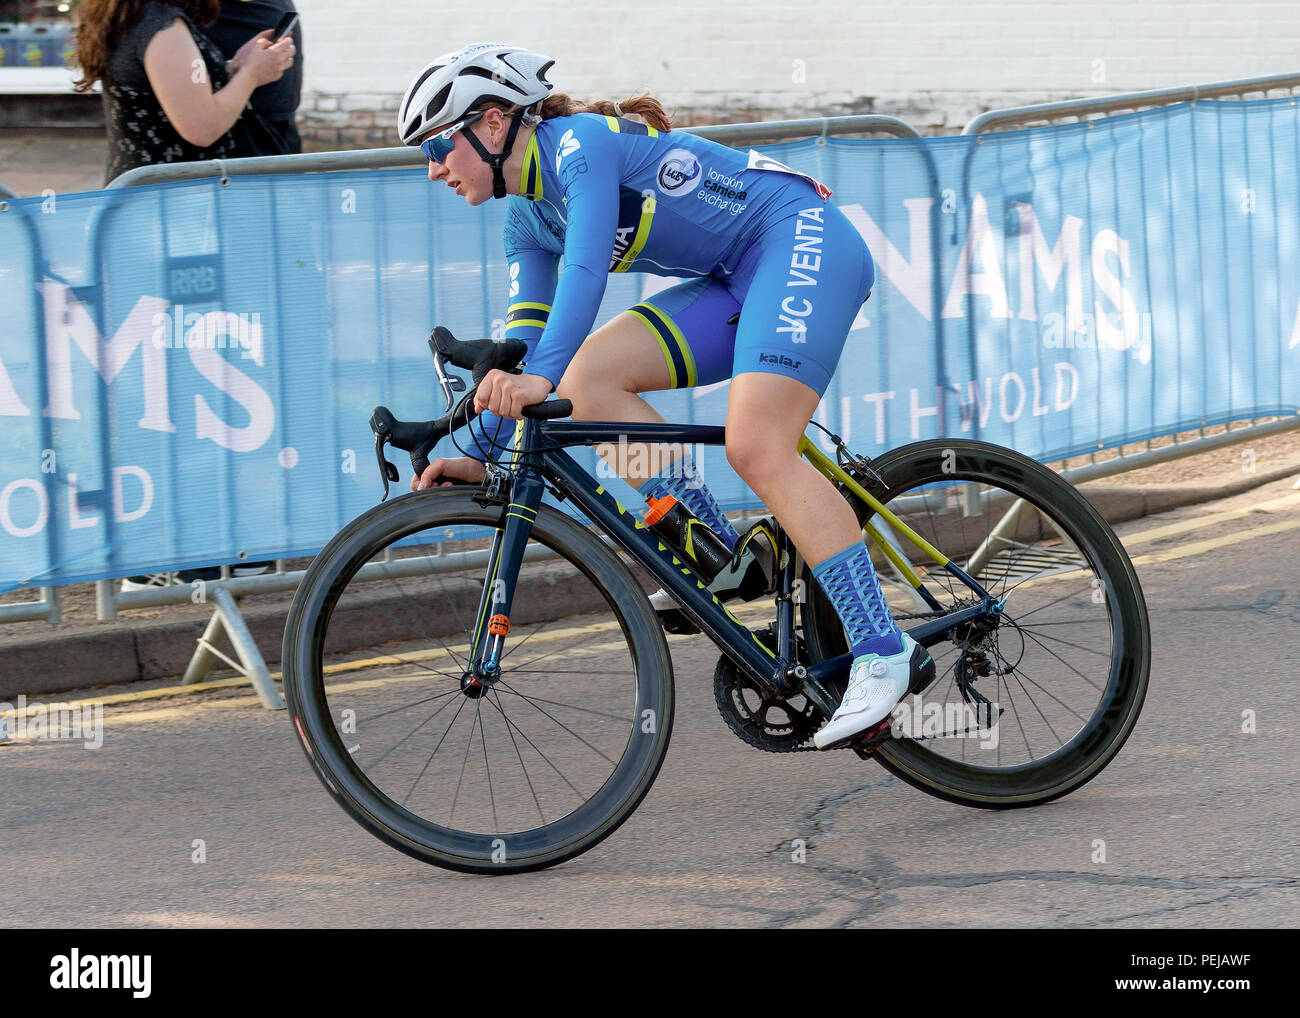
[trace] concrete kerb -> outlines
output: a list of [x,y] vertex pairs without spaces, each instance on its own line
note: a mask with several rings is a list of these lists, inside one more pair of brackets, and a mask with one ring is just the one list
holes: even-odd
[[[0,676],[0,699],[80,690],[95,685],[114,685],[182,676],[194,654],[196,643],[212,620],[130,622],[122,618],[108,626],[61,635],[54,634],[4,646],[5,670]],[[368,583],[350,587],[331,623],[330,654],[425,637],[460,635],[459,622],[451,612],[420,614],[420,629],[414,627],[409,611],[419,584],[433,577],[413,577],[395,591],[391,585]],[[557,561],[554,569],[529,570],[521,579],[511,620],[520,626],[553,612],[560,598],[567,614],[605,608],[593,585],[562,582],[573,575],[573,568]],[[239,614],[268,667],[278,666],[291,593],[282,593],[240,603]],[[228,655],[240,656],[227,639],[215,638],[213,645]],[[655,589],[646,575],[641,584],[648,591]]]
[[[109,626],[61,635],[54,634],[4,646],[6,666],[0,678],[0,699],[12,700],[19,692],[32,696],[181,676],[207,621],[193,619],[182,622],[155,621],[136,623],[121,620]],[[1080,489],[1112,525],[1181,507],[1234,496],[1260,486],[1300,474],[1300,459],[1272,469],[1220,484],[1175,484],[1149,487],[1083,484]],[[381,584],[365,584],[350,596],[353,607],[335,619],[331,631],[337,640],[329,651],[340,652],[413,638],[412,628],[396,608],[411,601],[404,591],[395,592]],[[518,624],[526,624],[530,603],[537,614],[544,614],[561,596],[571,612],[602,608],[591,585],[579,585],[588,596],[577,604],[571,586],[560,584],[567,566],[557,563],[556,571],[526,575],[513,613]],[[242,602],[239,608],[251,636],[270,667],[278,666],[290,594],[279,594]],[[444,636],[460,632],[454,617],[428,615],[424,636]],[[655,587],[646,573],[637,577],[647,592]]]

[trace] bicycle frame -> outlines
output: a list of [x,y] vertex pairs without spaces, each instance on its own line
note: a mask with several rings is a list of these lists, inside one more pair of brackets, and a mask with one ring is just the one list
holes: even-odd
[[[560,421],[519,419],[512,441],[513,466],[498,466],[514,475],[492,546],[470,654],[470,667],[490,676],[498,669],[519,566],[548,481],[563,499],[569,499],[674,596],[685,615],[717,644],[764,694],[786,697],[802,691],[829,716],[839,701],[826,686],[847,675],[852,656],[846,653],[807,668],[794,660],[794,597],[797,556],[784,531],[778,552],[776,651],[770,649],[717,599],[695,573],[644,522],[609,493],[560,446],[587,446],[618,441],[725,445],[724,426]],[[1001,610],[1001,605],[980,584],[912,530],[836,462],[826,456],[805,435],[797,451],[833,483],[843,484],[897,533],[972,590],[980,602],[906,630],[918,644],[929,646],[941,641],[955,627]],[[937,611],[943,609],[908,562],[868,519],[863,529],[925,602]]]

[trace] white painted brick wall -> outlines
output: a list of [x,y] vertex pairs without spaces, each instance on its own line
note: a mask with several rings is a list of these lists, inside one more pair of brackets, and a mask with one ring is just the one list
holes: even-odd
[[[557,58],[550,80],[577,98],[618,98],[646,88],[680,112],[695,111],[723,120],[730,109],[784,117],[870,111],[915,117],[916,127],[956,129],[983,108],[1300,71],[1300,14],[1294,1],[1197,3],[1150,0],[1043,0],[815,2],[752,3],[735,0],[697,4],[628,2],[564,3],[510,0],[464,5],[412,0],[296,0],[303,22],[306,69],[303,112],[389,108],[412,75],[430,58],[471,41],[494,40],[524,44]],[[805,80],[791,80],[796,61],[801,61]]]

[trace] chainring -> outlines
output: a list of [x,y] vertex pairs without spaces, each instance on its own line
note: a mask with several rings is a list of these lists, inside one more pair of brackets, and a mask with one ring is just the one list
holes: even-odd
[[[714,680],[715,701],[725,723],[745,743],[766,752],[816,751],[814,746],[803,746],[821,725],[820,715],[811,701],[800,693],[790,699],[768,698],[738,670],[726,655],[720,657],[715,669]],[[771,649],[775,650],[775,641],[770,631],[755,632],[759,639]]]

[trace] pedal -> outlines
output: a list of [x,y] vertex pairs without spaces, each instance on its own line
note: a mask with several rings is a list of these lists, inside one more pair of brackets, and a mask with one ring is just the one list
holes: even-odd
[[694,623],[689,620],[666,591],[660,590],[652,594],[649,599],[663,629],[668,633],[678,635],[692,635],[700,631]]
[[871,757],[880,744],[892,738],[892,714],[872,728],[844,742],[862,759],[867,759]]
[[685,614],[678,608],[672,608],[657,613],[661,625],[665,632],[676,635],[692,635],[700,632],[699,628],[687,618]]
[[864,758],[868,757],[880,743],[891,737],[892,714],[865,731],[854,734],[824,747],[820,747],[821,753],[844,748],[851,748]]

